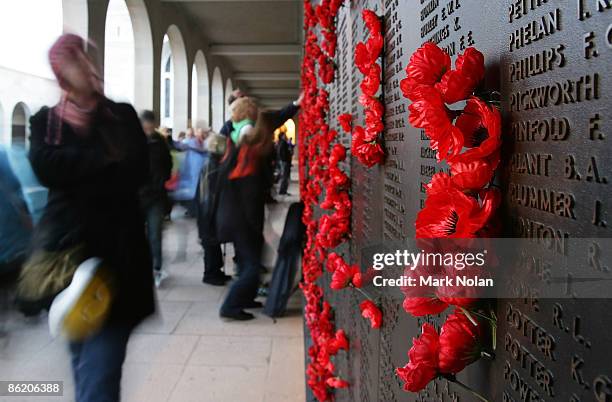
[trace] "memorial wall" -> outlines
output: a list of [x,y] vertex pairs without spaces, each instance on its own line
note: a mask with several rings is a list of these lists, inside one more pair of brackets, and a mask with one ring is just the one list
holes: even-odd
[[[524,269],[532,274],[516,284],[516,297],[496,300],[497,325],[495,358],[481,360],[467,367],[456,377],[491,401],[612,401],[612,301],[605,299],[588,299],[572,293],[573,271],[556,269],[556,257],[572,255],[599,272],[603,281],[612,281],[611,250],[597,240],[611,237],[612,189],[612,154],[610,112],[612,102],[610,71],[612,67],[612,0],[345,0],[337,16],[336,79],[327,88],[330,100],[329,125],[340,132],[337,140],[350,150],[351,136],[341,131],[336,116],[351,112],[354,124],[364,124],[363,107],[358,103],[362,76],[353,63],[355,45],[368,36],[360,12],[369,8],[382,18],[384,39],[382,59],[382,99],[385,108],[384,131],[385,164],[368,168],[349,157],[342,166],[351,179],[352,216],[350,241],[339,250],[364,270],[371,264],[367,250],[389,244],[399,244],[415,237],[415,219],[425,200],[425,187],[435,173],[449,170],[446,164],[437,162],[426,133],[409,125],[409,100],[403,96],[400,87],[410,55],[428,40],[443,48],[453,60],[468,47],[475,47],[485,55],[486,74],[483,85],[499,103],[502,115],[502,160],[494,182],[502,191],[503,236],[533,239],[520,253]],[[334,307],[336,326],[344,329],[351,343],[350,352],[335,356],[336,371],[351,385],[334,393],[337,401],[477,401],[470,392],[441,378],[434,381],[418,394],[404,391],[394,369],[405,365],[412,338],[418,336],[423,321],[403,311],[401,290],[379,289],[370,284],[364,289],[377,297],[385,324],[374,332],[355,310],[362,297],[358,292],[334,292],[325,286],[325,296]],[[567,287],[567,298],[540,298],[542,277],[554,277]],[[585,249],[573,248],[568,239],[587,238]],[[438,326],[443,315],[426,319]],[[330,281],[327,273],[322,282]]]

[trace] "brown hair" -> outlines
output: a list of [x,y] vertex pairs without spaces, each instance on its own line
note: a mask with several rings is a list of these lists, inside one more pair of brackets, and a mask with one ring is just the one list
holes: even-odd
[[276,126],[275,116],[273,112],[267,111],[259,111],[255,126],[248,135],[244,138],[244,142],[252,145],[257,144],[261,144],[264,153],[270,151],[273,145],[273,139]]

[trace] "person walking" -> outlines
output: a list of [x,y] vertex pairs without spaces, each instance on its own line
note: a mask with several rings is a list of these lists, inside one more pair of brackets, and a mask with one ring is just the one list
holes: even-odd
[[16,280],[22,265],[26,257],[32,231],[32,218],[19,180],[15,173],[9,160],[9,156],[4,147],[0,146],[0,343],[4,333],[6,314],[10,307],[11,290],[14,290]]
[[147,110],[142,112],[140,118],[143,130],[146,135],[149,159],[149,171],[148,180],[140,190],[140,200],[146,223],[146,231],[152,256],[152,267],[154,275],[155,286],[159,287],[168,274],[163,268],[162,241],[164,216],[166,215],[168,202],[165,182],[170,179],[172,168],[172,159],[165,138],[155,130],[155,116],[154,112]]
[[220,309],[220,317],[238,320],[249,320],[255,318],[252,314],[243,310],[262,306],[256,300],[261,264],[261,253],[264,240],[263,235],[265,195],[266,191],[265,164],[267,158],[273,150],[273,134],[275,129],[297,113],[301,98],[279,111],[259,111],[253,128],[252,121],[254,113],[257,109],[253,100],[245,97],[235,101],[232,105],[232,115],[233,129],[227,141],[227,148],[219,172],[217,193],[215,201],[215,225],[219,241],[233,242],[238,266],[239,276],[232,285]]
[[112,271],[117,290],[113,298],[110,314],[100,331],[84,340],[69,343],[75,387],[76,402],[119,401],[122,367],[129,337],[134,327],[155,310],[151,262],[139,200],[139,190],[149,177],[147,140],[133,106],[111,101],[104,96],[100,74],[85,52],[85,41],[77,35],[64,34],[54,43],[49,52],[51,68],[62,91],[61,100],[52,108],[44,107],[31,118],[31,146],[29,156],[34,171],[43,185],[49,188],[48,203],[34,233],[33,244],[49,252],[61,251],[76,246],[83,246],[87,256],[100,258]]
[[292,154],[289,142],[287,140],[285,132],[280,132],[278,140],[278,159],[280,163],[281,167],[281,178],[279,190],[279,195],[289,195],[287,191],[289,183],[290,177],[291,164]]

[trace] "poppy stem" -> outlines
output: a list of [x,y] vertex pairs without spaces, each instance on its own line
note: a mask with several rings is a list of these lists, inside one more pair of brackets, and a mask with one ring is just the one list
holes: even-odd
[[491,322],[493,324],[491,325],[496,325],[496,320],[492,318],[478,312],[471,310],[469,310],[469,313],[472,314],[476,315]]
[[450,381],[456,384],[465,390],[469,392],[479,399],[480,400],[484,402],[490,402],[486,398],[468,386],[457,380],[455,376],[451,378],[446,378]]
[[478,324],[476,320],[472,317],[470,311],[462,307],[460,307],[460,308],[464,314],[468,319],[474,326],[478,326]]
[[374,299],[368,294],[363,290],[360,288],[356,287],[351,283],[350,287],[351,286],[356,290],[359,292],[368,299],[372,301],[374,301]]

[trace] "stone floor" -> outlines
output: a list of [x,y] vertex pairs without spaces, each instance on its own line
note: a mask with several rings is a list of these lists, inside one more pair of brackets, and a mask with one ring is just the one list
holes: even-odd
[[[164,248],[166,263],[170,276],[157,292],[159,313],[139,326],[131,338],[123,370],[122,401],[147,402],[165,401],[176,402],[210,402],[304,401],[304,364],[303,333],[299,294],[293,295],[289,315],[275,321],[254,309],[257,319],[244,323],[222,321],[218,316],[218,308],[227,289],[202,284],[202,253],[197,241],[197,231],[193,220],[184,218],[181,209],[175,209],[172,223],[166,227]],[[66,344],[62,340],[50,338],[45,315],[34,319],[25,319],[15,313],[5,322],[4,329],[9,334],[0,340],[0,380],[64,380],[65,393],[63,398],[0,398],[0,401],[73,401],[74,395]],[[279,203],[267,208],[266,245],[264,261],[269,267],[273,265],[276,245],[280,236],[289,202],[296,201],[296,196],[279,198]],[[232,250],[228,246],[226,266],[232,270]],[[293,182],[290,190],[294,195],[298,190]]]

